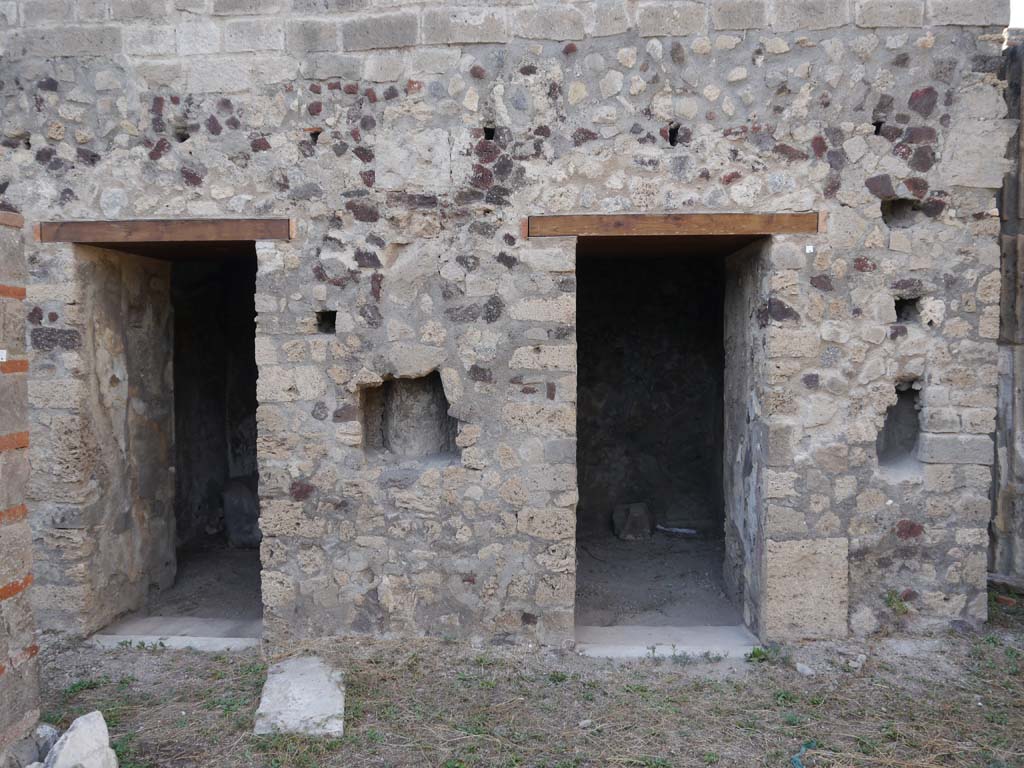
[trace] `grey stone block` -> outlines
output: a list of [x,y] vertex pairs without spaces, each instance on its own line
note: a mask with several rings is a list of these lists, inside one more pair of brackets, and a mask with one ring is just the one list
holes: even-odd
[[621,0],[599,0],[594,4],[593,13],[593,26],[591,32],[594,37],[609,36],[624,33],[630,28],[630,20],[626,4]]
[[348,12],[366,9],[370,4],[369,0],[292,0],[292,7],[294,11],[302,13]]
[[643,37],[682,36],[701,33],[707,30],[707,7],[702,3],[681,0],[680,2],[666,3],[652,3],[641,6],[638,12],[639,35]]
[[569,40],[582,39],[585,35],[585,20],[583,14],[572,6],[545,6],[537,8],[525,8],[516,12],[513,21],[513,36],[531,39]]
[[166,0],[111,0],[110,9],[110,16],[114,20],[151,19],[155,21],[163,21],[167,19],[168,9]]
[[344,22],[342,26],[342,37],[344,50],[349,51],[369,50],[383,48],[409,47],[416,44],[418,32],[418,19],[414,14],[400,13],[369,17]]
[[226,51],[234,52],[278,50],[284,47],[284,31],[279,21],[275,20],[253,19],[247,19],[229,22],[226,26],[224,32],[224,46]]
[[195,93],[220,92],[235,92],[251,88],[251,77],[249,68],[244,61],[236,59],[198,59],[191,62],[187,74],[187,78],[189,90]]
[[924,17],[924,0],[857,0],[855,10],[855,23],[862,27],[917,27],[922,25]]
[[309,735],[341,737],[344,730],[344,712],[345,692],[342,673],[330,667],[318,657],[294,657],[270,666],[255,718],[254,732],[258,735],[277,733],[296,733]]
[[221,49],[221,30],[219,24],[208,22],[196,22],[176,25],[176,44],[179,55],[186,56],[201,54],[216,53]]
[[124,52],[131,55],[152,56],[159,56],[172,55],[176,52],[175,37],[175,28],[168,26],[158,26],[150,24],[134,24],[123,29]]
[[974,435],[921,433],[918,445],[918,460],[927,463],[950,464],[973,464],[991,466],[994,462],[994,446],[992,438],[987,435]]
[[422,35],[424,44],[500,43],[508,40],[505,12],[499,9],[474,8],[463,9],[426,10],[422,18]]
[[355,80],[361,77],[363,64],[362,60],[356,57],[331,53],[318,53],[304,58],[301,64],[300,69],[303,76],[312,79],[329,79],[333,78]]
[[764,29],[767,25],[767,6],[765,0],[715,0],[710,7],[712,27],[718,30]]
[[336,22],[313,20],[290,21],[287,26],[287,49],[298,52],[325,51],[336,51],[338,46],[338,28]]
[[41,24],[66,22],[74,20],[74,8],[69,0],[26,0],[22,5],[22,17],[24,26],[32,26]]
[[105,26],[78,26],[45,28],[27,30],[22,38],[25,55],[50,57],[58,55],[65,56],[108,56],[122,52],[122,36],[120,28]]
[[969,25],[986,26],[990,25],[1003,27],[1009,24],[1010,8],[1009,0],[928,0],[928,22],[935,25]]
[[802,29],[813,30],[843,26],[850,22],[850,0],[780,0],[774,7],[770,26],[777,31],[793,31]]
[[214,0],[213,9],[213,15],[241,15],[275,13],[281,10],[283,0]]

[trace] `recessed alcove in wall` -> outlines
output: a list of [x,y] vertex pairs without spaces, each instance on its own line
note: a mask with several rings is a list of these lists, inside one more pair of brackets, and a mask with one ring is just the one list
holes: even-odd
[[910,323],[919,321],[920,317],[920,297],[912,297],[904,298],[898,297],[894,299],[894,308],[896,313],[897,319],[900,323]]
[[906,228],[916,225],[924,215],[920,201],[912,198],[897,198],[882,201],[880,205],[883,220],[889,228]]
[[384,380],[382,385],[361,390],[361,411],[363,424],[364,446],[367,450],[384,452],[407,458],[457,458],[459,454],[455,441],[458,421],[448,414],[450,406],[439,373],[435,371],[423,377]]
[[876,440],[876,450],[879,467],[888,474],[899,476],[914,476],[920,474],[922,465],[917,456],[917,446],[920,433],[919,406],[919,391],[917,382],[897,382],[896,389],[896,402],[887,408],[883,426]]

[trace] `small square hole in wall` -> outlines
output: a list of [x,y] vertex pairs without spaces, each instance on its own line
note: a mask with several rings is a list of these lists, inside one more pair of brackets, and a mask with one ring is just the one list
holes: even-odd
[[894,302],[897,320],[902,323],[906,323],[917,322],[920,317],[920,297],[912,298],[896,298]]
[[336,333],[336,322],[337,312],[334,310],[322,310],[316,312],[317,329],[319,333],[332,334]]
[[384,452],[408,458],[419,457],[456,458],[460,455],[455,442],[459,422],[447,413],[450,406],[444,391],[440,375],[436,371],[422,377],[386,380],[381,386],[363,389],[361,393],[361,412],[365,449]]

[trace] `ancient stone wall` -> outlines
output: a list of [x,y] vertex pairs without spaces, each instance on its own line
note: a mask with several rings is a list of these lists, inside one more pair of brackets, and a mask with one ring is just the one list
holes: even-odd
[[170,275],[169,263],[97,248],[61,246],[33,261],[27,320],[32,376],[29,387],[33,436],[29,501],[38,568],[33,600],[42,629],[83,634],[99,629],[124,612],[142,606],[149,588],[168,586],[174,578],[173,453]]
[[31,538],[25,496],[29,468],[28,447],[30,441],[27,392],[28,364],[25,353],[23,321],[26,276],[21,217],[0,210],[0,763],[4,763],[5,747],[26,735],[39,717],[37,654],[38,648],[29,597],[33,574]]
[[[572,212],[825,211],[825,232],[775,238],[763,264],[764,301],[752,318],[763,347],[753,360],[751,418],[762,466],[758,537],[745,532],[758,572],[742,580],[750,622],[769,637],[829,635],[982,620],[996,396],[1000,256],[995,193],[1008,166],[1003,150],[1014,133],[998,71],[1007,4],[994,0],[820,0],[441,4],[395,0],[99,0],[87,3],[54,1],[4,5],[2,201],[35,218],[281,215],[296,218],[299,236],[292,243],[260,244],[256,304],[264,600],[270,640],[351,632],[497,637],[554,642],[572,635],[576,431],[574,240],[523,240],[519,225],[525,215]],[[364,393],[386,381],[436,373],[458,424],[457,452],[410,458],[364,445]],[[921,406],[917,474],[893,476],[877,466],[876,440],[899,386],[914,388]],[[33,252],[33,304],[58,315],[52,330],[71,333],[79,286],[69,254],[38,246]],[[73,379],[78,350],[53,343],[53,376]],[[36,483],[39,521],[61,501]],[[39,459],[82,455],[70,440]],[[336,311],[334,331],[323,333],[316,312]]]

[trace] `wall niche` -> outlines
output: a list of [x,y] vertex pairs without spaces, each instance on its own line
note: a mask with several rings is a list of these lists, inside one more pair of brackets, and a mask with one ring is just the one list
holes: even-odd
[[457,457],[459,453],[455,442],[458,422],[448,412],[450,405],[445,394],[439,373],[435,371],[423,377],[390,379],[379,386],[365,389],[361,393],[361,410],[363,422],[364,446],[365,450],[387,453],[406,458],[442,457]]

